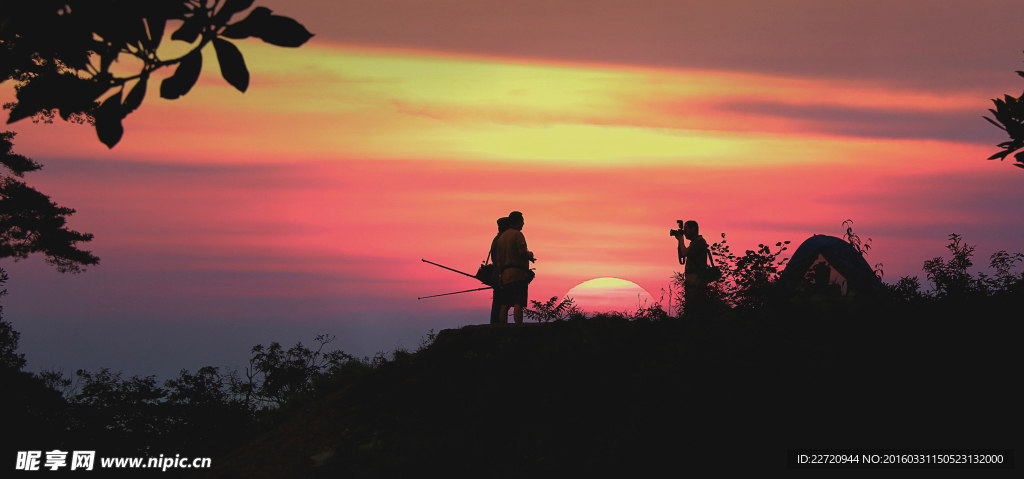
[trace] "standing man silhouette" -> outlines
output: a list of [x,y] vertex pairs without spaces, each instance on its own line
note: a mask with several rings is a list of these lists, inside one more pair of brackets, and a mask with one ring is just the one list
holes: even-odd
[[492,289],[492,303],[490,317],[490,324],[495,324],[499,323],[499,316],[503,300],[502,294],[500,269],[497,262],[497,251],[498,240],[501,236],[509,227],[509,217],[502,217],[497,220],[498,233],[492,241],[489,254],[494,266],[492,270],[491,281]]
[[528,293],[528,285],[532,278],[532,273],[529,268],[529,263],[536,260],[534,254],[528,250],[525,238],[522,232],[525,223],[522,213],[518,211],[513,211],[508,216],[510,224],[508,229],[498,238],[494,258],[495,263],[501,270],[502,297],[503,299],[498,321],[503,324],[508,324],[508,310],[513,307],[513,316],[516,324],[523,324],[523,307],[527,305]]
[[[697,222],[691,220],[684,223],[681,233],[676,235],[678,242],[678,251],[680,262],[685,264],[684,271],[685,282],[684,289],[684,314],[691,317],[696,314],[702,314],[708,301],[707,294],[707,286],[704,282],[704,273],[708,266],[707,261],[709,254],[708,242],[699,234],[699,226]],[[690,240],[689,246],[685,245],[684,238]]]

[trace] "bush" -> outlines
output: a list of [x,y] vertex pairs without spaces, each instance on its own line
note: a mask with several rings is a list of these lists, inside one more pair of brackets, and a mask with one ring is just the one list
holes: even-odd
[[585,317],[585,315],[574,302],[572,298],[567,297],[559,301],[557,296],[553,296],[547,301],[543,303],[535,300],[531,300],[533,308],[523,311],[527,318],[540,322],[561,321]]
[[325,375],[330,369],[339,367],[345,363],[352,361],[353,357],[341,351],[321,352],[325,346],[336,339],[333,335],[318,335],[315,339],[319,346],[317,350],[312,350],[299,343],[285,351],[278,342],[273,342],[266,348],[260,344],[252,348],[253,357],[245,371],[246,381],[238,385],[238,390],[245,398],[246,403],[255,408],[279,407],[292,397],[312,393],[315,383]]
[[[747,250],[741,257],[731,253],[725,233],[721,233],[722,241],[712,244],[709,248],[722,274],[720,278],[708,284],[707,290],[712,310],[721,310],[731,308],[740,308],[751,309],[763,306],[768,302],[774,293],[775,285],[789,258],[779,258],[791,242],[787,241],[775,243],[778,250],[773,252],[770,246],[759,244],[757,250]],[[683,273],[675,272],[672,278],[672,284],[677,292],[675,297],[680,305],[679,312],[682,313],[685,307],[685,278]]]
[[1024,260],[1024,254],[1018,253],[1010,254],[1003,250],[991,254],[989,268],[997,270],[994,278],[980,272],[976,278],[967,271],[973,264],[972,259],[976,246],[962,241],[963,237],[954,233],[949,235],[950,243],[946,246],[953,256],[948,259],[938,257],[925,261],[923,268],[932,287],[931,295],[937,298],[962,299],[978,299],[990,296],[1004,294],[1019,290],[1024,282],[1024,273],[1018,275],[1012,272],[1017,263]]
[[893,300],[906,302],[921,299],[925,297],[920,290],[921,284],[919,279],[915,276],[905,276],[893,284],[884,283],[888,296]]

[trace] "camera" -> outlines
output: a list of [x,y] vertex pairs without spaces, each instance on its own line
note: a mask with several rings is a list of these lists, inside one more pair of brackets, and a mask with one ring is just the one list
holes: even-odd
[[674,229],[670,229],[670,236],[675,237],[679,236],[683,234],[684,225],[685,221],[683,220],[676,220],[679,227],[678,231]]

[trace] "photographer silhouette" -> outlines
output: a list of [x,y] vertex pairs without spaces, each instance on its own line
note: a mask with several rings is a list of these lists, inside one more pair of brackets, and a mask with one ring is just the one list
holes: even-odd
[[[695,221],[686,221],[676,220],[681,226],[681,230],[670,230],[670,234],[678,239],[678,256],[680,264],[684,264],[684,314],[688,317],[692,317],[702,315],[706,309],[708,301],[706,277],[708,266],[709,249],[707,241],[699,234],[699,224]],[[687,246],[685,240],[690,240],[689,246]]]

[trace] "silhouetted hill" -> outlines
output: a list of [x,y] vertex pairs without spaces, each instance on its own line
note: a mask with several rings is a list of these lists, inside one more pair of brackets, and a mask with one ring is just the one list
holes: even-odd
[[677,320],[646,322],[610,317],[506,327],[477,326],[442,331],[431,345],[413,354],[401,352],[366,374],[338,380],[334,392],[296,408],[279,427],[225,457],[214,460],[215,468],[204,477],[419,477],[436,472],[450,476],[509,477],[627,473],[644,477],[652,473],[715,470],[784,470],[786,448],[873,447],[1013,447],[1016,436],[1016,379],[1021,376],[1018,355],[1020,303],[1008,300],[988,302],[983,310],[953,303],[920,302],[898,305],[838,304],[767,309],[705,321]]

